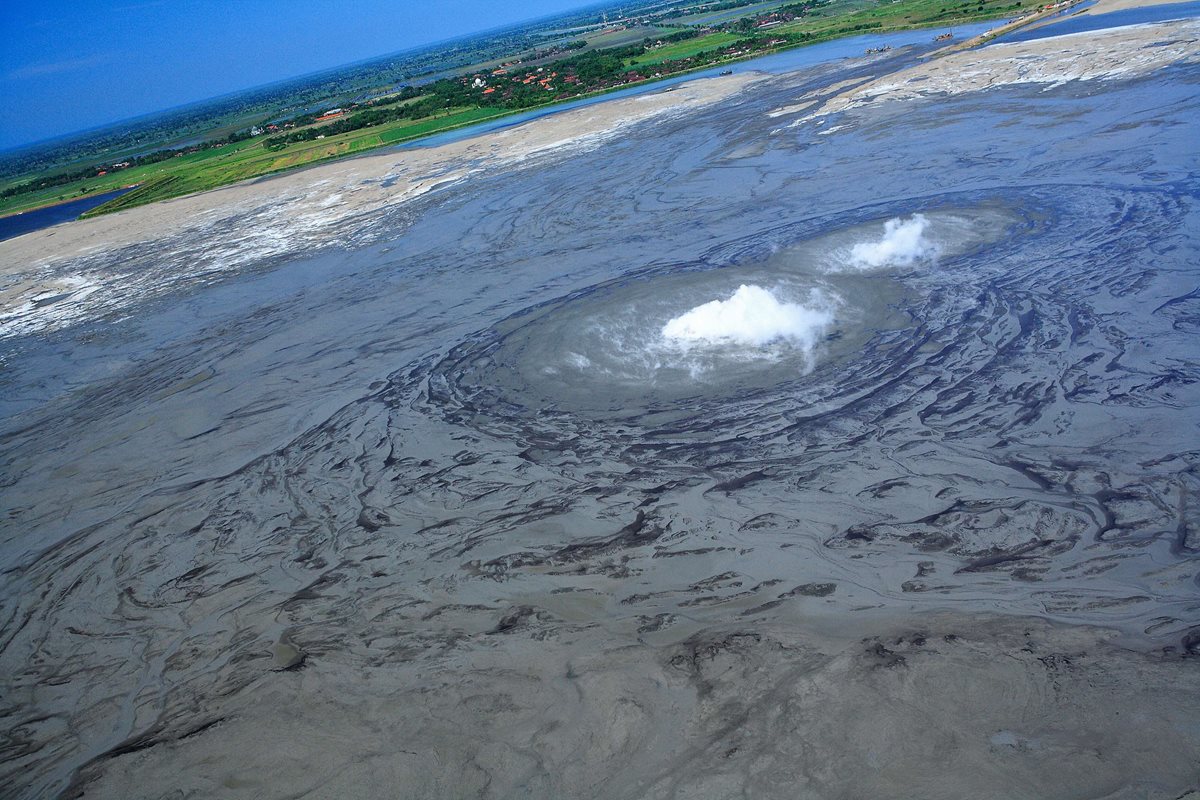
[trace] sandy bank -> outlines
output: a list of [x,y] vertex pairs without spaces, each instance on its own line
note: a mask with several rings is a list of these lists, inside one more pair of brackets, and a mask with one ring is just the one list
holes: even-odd
[[[1074,81],[1125,79],[1145,75],[1173,64],[1200,61],[1200,20],[1183,20],[1071,34],[1024,42],[993,44],[983,49],[953,53],[895,73],[872,79],[854,88],[832,94],[818,109],[790,123],[794,126],[827,115],[888,102],[941,97],[982,91],[1007,85],[1039,84],[1051,87]],[[823,97],[815,94],[798,97],[796,103],[771,112],[781,116]]]
[[1095,4],[1084,9],[1081,13],[1096,15],[1127,9],[1161,5],[1176,4],[1181,0],[1098,0]]
[[[326,164],[275,177],[259,179],[93,219],[67,223],[0,242],[0,339],[55,329],[127,310],[131,306],[199,282],[208,282],[271,258],[306,254],[335,245],[370,242],[381,216],[428,192],[479,175],[594,148],[631,124],[691,111],[721,101],[761,77],[743,74],[695,81],[670,89],[601,103],[544,117],[524,124],[437,147],[384,150],[376,154]],[[156,251],[155,270],[126,269],[138,247]]]
[[997,27],[969,41],[951,46],[942,52],[951,52],[977,46],[1001,35],[1021,29],[1028,30],[1041,28],[1062,21],[1065,17],[1096,16],[1118,11],[1161,5],[1177,5],[1181,0],[1097,0],[1089,5],[1081,0],[1076,0],[1079,4],[1066,9],[1048,10],[1045,13],[1026,17]]
[[199,229],[268,205],[276,207],[280,215],[310,226],[324,227],[347,216],[405,202],[442,184],[550,153],[590,147],[628,125],[672,113],[679,113],[723,100],[759,78],[743,75],[693,81],[675,88],[602,103],[552,115],[511,128],[428,149],[385,150],[377,154],[326,164],[275,177],[250,181],[99,218],[64,224],[0,242],[0,275],[28,272],[55,262],[145,240]]

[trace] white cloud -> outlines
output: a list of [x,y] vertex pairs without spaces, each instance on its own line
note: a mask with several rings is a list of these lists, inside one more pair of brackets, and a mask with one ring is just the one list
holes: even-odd
[[7,73],[6,78],[19,80],[77,71],[90,68],[104,64],[113,60],[114,54],[100,54],[79,58],[29,64],[17,68]]

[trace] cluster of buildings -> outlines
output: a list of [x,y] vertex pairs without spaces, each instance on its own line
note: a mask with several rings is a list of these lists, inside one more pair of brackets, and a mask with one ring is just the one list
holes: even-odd
[[111,167],[97,167],[97,177],[106,175],[111,171],[113,172],[129,168],[133,163],[129,161],[122,161],[111,165]]
[[506,81],[511,85],[536,86],[549,92],[569,84],[580,84],[579,78],[574,75],[566,75],[559,81],[559,73],[555,71],[547,72],[543,66],[523,74],[510,74],[511,62],[496,69],[486,76],[479,74],[463,79],[464,84],[469,81],[471,88],[481,90],[482,97],[494,94],[500,86],[494,85]]
[[264,126],[255,126],[250,129],[250,134],[252,137],[270,133],[276,133],[281,131],[286,128],[294,127],[294,123],[289,122],[282,125],[268,124]]

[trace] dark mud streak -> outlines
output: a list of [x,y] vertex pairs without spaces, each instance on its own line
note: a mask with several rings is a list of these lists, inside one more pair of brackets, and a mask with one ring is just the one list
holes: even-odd
[[1029,554],[1055,543],[1051,540],[1031,542],[1008,552],[987,556],[974,560],[957,570],[955,574],[985,570],[1003,564],[1027,559]]

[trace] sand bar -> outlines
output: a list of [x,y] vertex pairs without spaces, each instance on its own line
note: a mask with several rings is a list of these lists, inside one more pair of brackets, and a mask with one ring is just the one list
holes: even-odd
[[[832,94],[821,107],[792,122],[793,126],[836,113],[891,102],[940,97],[984,91],[1006,85],[1041,84],[1049,88],[1075,81],[1126,79],[1145,75],[1173,64],[1194,63],[1200,59],[1200,21],[1190,19],[1071,34],[1023,42],[993,44],[983,49],[958,52],[862,83],[855,88]],[[780,114],[822,97],[816,94],[798,98],[797,103],[771,113]]]

